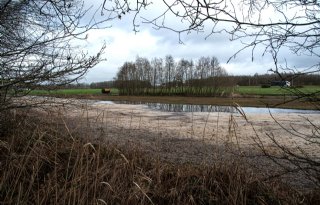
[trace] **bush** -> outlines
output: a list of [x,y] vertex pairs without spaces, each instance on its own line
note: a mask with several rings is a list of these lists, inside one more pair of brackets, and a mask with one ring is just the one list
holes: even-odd
[[272,86],[268,84],[263,84],[262,83],[261,88],[270,88]]
[[102,87],[101,92],[104,94],[110,94],[111,93],[111,89],[103,88]]

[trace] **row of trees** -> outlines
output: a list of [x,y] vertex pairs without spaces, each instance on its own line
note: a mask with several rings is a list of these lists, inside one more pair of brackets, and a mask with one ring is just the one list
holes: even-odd
[[273,81],[285,80],[291,82],[291,85],[294,86],[316,85],[320,85],[320,75],[318,74],[300,74],[300,75],[293,73],[280,73],[276,74],[264,74],[260,75],[258,74],[252,75],[248,75],[232,76],[232,78],[233,82],[237,85],[244,86],[259,86],[265,84],[269,84]]
[[181,59],[177,62],[171,55],[167,55],[164,59],[160,58],[153,58],[150,62],[147,58],[137,57],[135,62],[126,62],[120,67],[116,77],[115,86],[120,89],[120,94],[133,95],[200,95],[213,96],[219,94],[223,91],[222,87],[229,87],[233,85],[222,79],[227,76],[226,70],[220,66],[218,59],[215,57],[200,57],[197,61],[191,60]]
[[[232,75],[228,74],[227,76],[220,76],[218,81],[214,82],[218,82],[222,80],[227,81],[229,85],[250,86],[260,86],[266,84],[271,84],[271,82],[276,81],[282,80],[278,74],[265,74],[243,75]],[[300,75],[298,76],[292,73],[282,73],[283,79],[290,81],[292,86],[296,87],[297,86],[320,85],[320,75],[318,74]],[[71,88],[77,89],[78,88],[89,88],[93,89],[108,88],[112,88],[116,86],[116,82],[113,80],[108,81],[96,82],[89,83],[85,83],[69,84],[61,87],[66,89]],[[185,81],[184,86],[186,84],[190,85],[191,84],[195,84],[195,78],[192,83],[191,81]],[[157,84],[156,87],[162,87]],[[206,81],[210,81],[209,77]]]

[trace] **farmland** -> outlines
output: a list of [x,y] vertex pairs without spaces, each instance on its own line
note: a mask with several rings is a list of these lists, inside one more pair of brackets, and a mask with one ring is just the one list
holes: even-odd
[[[259,86],[241,86],[233,88],[233,93],[228,97],[197,97],[175,96],[119,96],[119,90],[114,88],[111,91],[111,95],[102,94],[100,89],[63,89],[51,91],[37,90],[31,92],[30,95],[48,95],[57,97],[76,98],[102,100],[143,102],[162,103],[185,104],[214,105],[224,105],[231,106],[235,103],[244,106],[265,107],[266,105],[271,106],[277,105],[277,107],[288,108],[315,109],[314,105],[306,100],[305,99],[293,100],[295,97],[294,92],[313,93],[320,91],[320,86],[308,86],[296,89],[290,88],[270,87],[272,88],[262,88]],[[286,102],[292,100],[292,102]]]
[[259,86],[241,86],[237,88],[235,88],[235,93],[237,93],[243,95],[272,95],[270,96],[282,95],[286,94],[287,95],[294,95],[297,93],[295,92],[308,93],[320,92],[320,86],[305,86],[301,88],[283,88],[276,86],[275,86],[268,88],[262,88]]
[[[101,89],[59,89],[57,90],[34,90],[29,93],[32,95],[100,95],[101,93]],[[118,94],[118,89],[112,89],[112,93]]]
[[[259,86],[238,86],[240,87],[235,87],[231,90],[234,94],[247,95],[258,95],[262,96],[266,95],[270,96],[285,95],[283,94],[290,95],[295,95],[296,92],[309,93],[320,92],[320,86],[305,86],[301,88],[283,88],[276,86],[268,88],[262,88]],[[82,89],[61,89],[49,91],[45,90],[35,90],[31,92],[31,94],[36,95],[100,95],[101,93],[101,89],[80,88]],[[113,87],[111,91],[112,95],[117,95],[119,94],[119,90]],[[175,89],[172,89],[173,94],[175,91]]]

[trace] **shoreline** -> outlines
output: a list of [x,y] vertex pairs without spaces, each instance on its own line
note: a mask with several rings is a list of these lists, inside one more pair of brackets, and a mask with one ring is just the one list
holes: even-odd
[[241,107],[257,107],[280,108],[294,109],[311,110],[320,110],[319,103],[306,101],[306,99],[301,99],[297,97],[288,96],[284,97],[276,96],[248,96],[226,97],[193,97],[171,96],[123,96],[101,95],[63,95],[41,95],[48,97],[66,98],[81,99],[95,100],[108,101],[126,101],[130,102],[153,103],[180,104],[201,105],[210,105],[231,106],[238,105]]

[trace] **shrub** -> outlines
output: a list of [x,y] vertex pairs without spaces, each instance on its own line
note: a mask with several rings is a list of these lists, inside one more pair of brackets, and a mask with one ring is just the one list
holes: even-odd
[[270,88],[272,86],[269,84],[263,84],[262,83],[261,88]]
[[111,93],[111,89],[103,88],[102,87],[101,92],[104,94],[110,94]]

